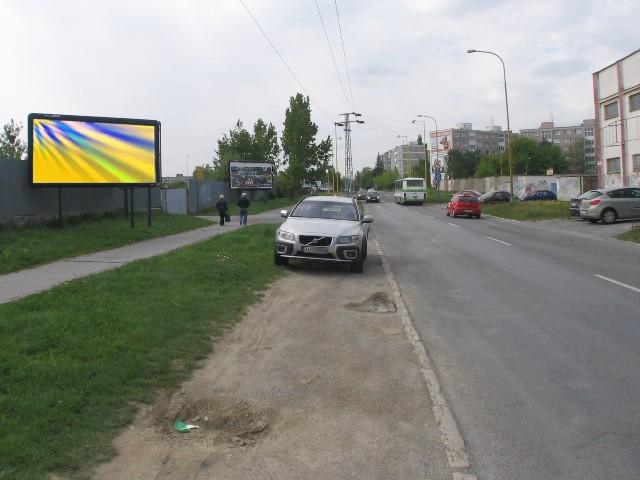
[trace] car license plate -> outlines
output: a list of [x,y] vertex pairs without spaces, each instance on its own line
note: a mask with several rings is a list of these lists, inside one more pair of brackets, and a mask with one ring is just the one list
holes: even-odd
[[306,253],[317,254],[324,254],[328,253],[328,247],[310,246],[303,246],[302,248],[302,252]]
[[581,214],[586,214],[587,212],[587,210],[586,209],[582,209],[581,211],[580,209]]
[[466,209],[465,212],[466,213],[473,213],[473,210]]

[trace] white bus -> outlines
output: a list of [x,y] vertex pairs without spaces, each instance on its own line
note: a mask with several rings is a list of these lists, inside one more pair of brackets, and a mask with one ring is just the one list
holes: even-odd
[[425,180],[422,178],[404,178],[396,180],[394,194],[395,202],[401,204],[416,203],[422,205],[427,199]]

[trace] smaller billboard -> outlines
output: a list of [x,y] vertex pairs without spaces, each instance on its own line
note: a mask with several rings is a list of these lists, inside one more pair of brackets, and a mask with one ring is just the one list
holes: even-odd
[[272,189],[273,183],[273,164],[262,162],[230,162],[230,189]]

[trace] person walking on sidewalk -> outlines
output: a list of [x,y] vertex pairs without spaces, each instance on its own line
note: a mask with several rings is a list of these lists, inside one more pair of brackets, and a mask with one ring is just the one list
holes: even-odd
[[240,199],[238,200],[237,205],[240,209],[240,226],[246,226],[247,224],[248,209],[250,205],[250,201],[247,197],[247,194],[243,192]]
[[218,200],[216,204],[217,211],[218,209],[220,226],[224,226],[225,224],[225,217],[227,216],[228,206],[223,194],[220,194]]

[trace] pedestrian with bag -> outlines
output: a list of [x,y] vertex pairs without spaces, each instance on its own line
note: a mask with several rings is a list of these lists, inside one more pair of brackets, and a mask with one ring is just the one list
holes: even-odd
[[216,204],[217,211],[218,209],[220,226],[225,226],[225,221],[230,221],[230,217],[227,213],[228,207],[227,203],[223,194],[220,194],[218,200]]
[[238,200],[237,205],[240,210],[240,226],[246,226],[247,224],[248,209],[250,205],[250,202],[248,198],[246,193],[243,192],[240,199]]

